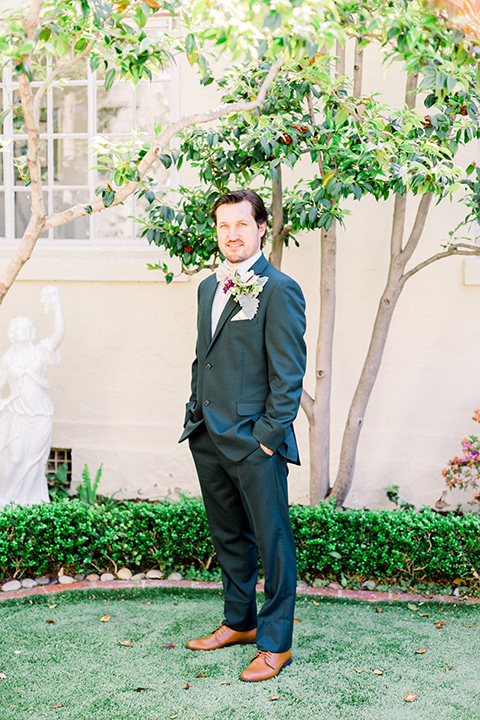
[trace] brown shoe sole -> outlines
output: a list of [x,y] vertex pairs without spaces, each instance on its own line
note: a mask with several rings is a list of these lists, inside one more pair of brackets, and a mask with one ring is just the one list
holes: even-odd
[[[293,658],[291,658],[285,662],[280,669],[278,673],[270,678],[265,678],[269,680],[278,677],[284,668],[291,664],[293,662]],[[244,682],[263,682],[266,680],[251,680],[244,678],[240,677],[240,679]]]

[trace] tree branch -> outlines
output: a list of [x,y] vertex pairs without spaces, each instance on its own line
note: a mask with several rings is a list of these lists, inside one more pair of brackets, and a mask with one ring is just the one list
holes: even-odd
[[26,18],[24,26],[26,34],[29,40],[33,40],[38,23],[40,12],[42,8],[44,0],[32,0],[30,6],[28,14]]
[[[171,139],[184,129],[193,125],[204,124],[229,114],[237,112],[251,112],[263,104],[269,89],[285,62],[285,58],[283,54],[271,67],[263,82],[257,97],[252,101],[223,104],[205,113],[199,113],[184,117],[164,130],[160,135],[157,142],[153,144],[138,165],[139,180],[131,181],[117,191],[111,206],[120,204],[134,192],[141,180],[157,158],[163,148],[167,146]],[[90,212],[99,212],[105,209],[103,201],[99,199],[88,203],[76,205],[64,211],[50,215],[46,220],[44,229],[55,227],[72,221],[87,214],[86,207],[90,207]]]
[[363,68],[363,59],[364,53],[363,49],[359,49],[359,42],[357,38],[355,47],[354,64],[354,76],[353,95],[355,98],[359,98],[362,92]]
[[[480,246],[473,246],[466,244],[458,244],[440,253],[438,253],[414,267],[403,276],[402,281],[403,284],[412,276],[424,268],[438,260],[455,255],[462,256],[480,256]],[[465,248],[460,250],[457,248]]]
[[417,246],[423,231],[431,202],[433,198],[433,192],[430,192],[422,195],[416,215],[414,224],[408,240],[404,248],[401,253],[401,257],[404,267],[411,257]]

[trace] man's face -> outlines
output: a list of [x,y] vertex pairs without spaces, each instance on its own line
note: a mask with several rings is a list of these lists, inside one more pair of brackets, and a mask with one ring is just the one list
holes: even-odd
[[230,265],[234,266],[248,259],[257,253],[261,246],[261,239],[265,233],[266,223],[258,225],[253,216],[252,206],[248,200],[234,204],[223,204],[218,207],[216,215],[216,225],[219,248]]

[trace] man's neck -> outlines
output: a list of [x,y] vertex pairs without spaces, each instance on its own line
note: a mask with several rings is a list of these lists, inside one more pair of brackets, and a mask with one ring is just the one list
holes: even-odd
[[240,263],[233,265],[226,260],[225,261],[226,265],[232,270],[233,270],[239,274],[241,274],[251,269],[251,268],[257,261],[257,260],[261,258],[262,254],[262,250],[260,250],[249,258],[245,260]]

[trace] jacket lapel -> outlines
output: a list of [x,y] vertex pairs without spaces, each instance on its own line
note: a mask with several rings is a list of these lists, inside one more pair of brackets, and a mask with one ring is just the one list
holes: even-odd
[[[216,281],[210,285],[206,291],[204,309],[204,316],[202,321],[207,331],[207,354],[216,340],[222,328],[230,317],[239,312],[241,308],[240,304],[231,296],[228,301],[220,317],[213,336],[210,340],[211,326],[211,309],[217,286]],[[268,267],[268,262],[263,254],[252,267],[251,271],[255,274],[259,275]]]

